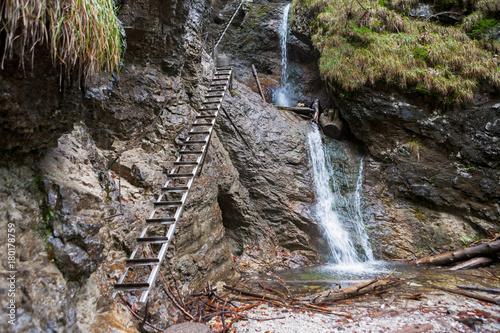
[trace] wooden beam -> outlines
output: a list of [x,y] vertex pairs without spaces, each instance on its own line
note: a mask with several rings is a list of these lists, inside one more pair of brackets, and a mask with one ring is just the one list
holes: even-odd
[[255,77],[257,83],[258,89],[264,101],[265,102],[267,103],[261,87],[260,83],[255,66],[252,63],[252,67],[253,73]]

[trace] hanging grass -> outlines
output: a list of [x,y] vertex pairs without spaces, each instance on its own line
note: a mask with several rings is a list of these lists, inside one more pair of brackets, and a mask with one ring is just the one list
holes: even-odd
[[53,63],[62,66],[66,72],[76,69],[87,79],[102,77],[104,73],[119,69],[122,52],[121,48],[122,42],[121,28],[116,15],[116,9],[112,0],[2,0],[0,7],[0,34],[4,48],[0,63],[2,70],[5,60],[13,57],[15,51],[20,53],[22,63],[27,53],[31,55],[33,65],[34,50],[37,45],[44,44],[48,46]]
[[321,76],[343,91],[353,91],[363,86],[383,83],[437,97],[446,103],[456,103],[471,102],[480,83],[485,82],[496,87],[500,87],[500,64],[494,52],[496,44],[489,43],[488,47],[484,41],[475,40],[472,34],[473,29],[479,27],[477,22],[494,26],[496,21],[479,21],[477,17],[484,19],[493,13],[499,13],[500,0],[463,0],[472,9],[470,13],[473,18],[465,19],[463,25],[451,26],[443,26],[430,20],[411,18],[408,14],[417,1],[413,0],[296,0],[295,6],[305,6],[318,13],[317,17],[312,27],[314,44],[321,54],[319,65]]

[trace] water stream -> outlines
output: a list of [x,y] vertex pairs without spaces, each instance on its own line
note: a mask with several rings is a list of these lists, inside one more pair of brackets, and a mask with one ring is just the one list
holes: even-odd
[[325,147],[318,127],[314,126],[308,136],[308,142],[313,172],[316,200],[315,213],[329,248],[327,258],[329,263],[344,269],[351,269],[358,267],[360,263],[374,261],[373,253],[369,241],[363,218],[362,205],[362,192],[363,158],[360,158],[357,170],[350,170],[348,164],[340,146],[334,147]]
[[[316,197],[315,214],[328,246],[326,257],[327,264],[324,268],[348,272],[367,271],[367,263],[373,264],[375,262],[363,219],[362,198],[363,158],[359,158],[359,164],[352,169],[352,163],[347,163],[347,158],[342,147],[326,147],[317,126],[313,125],[308,137],[309,149],[313,172]],[[290,70],[288,60],[287,44],[290,37],[289,24],[289,14],[291,5],[287,4],[284,8],[281,22],[278,31],[280,37],[281,55],[281,86],[274,91],[274,100],[277,105],[284,106],[290,106],[296,98],[297,88],[290,78]]]
[[289,38],[289,13],[291,4],[287,4],[284,8],[283,15],[278,31],[280,39],[281,53],[281,86],[274,91],[274,101],[277,105],[282,106],[291,106],[290,97],[291,93],[290,88],[288,65],[287,43]]

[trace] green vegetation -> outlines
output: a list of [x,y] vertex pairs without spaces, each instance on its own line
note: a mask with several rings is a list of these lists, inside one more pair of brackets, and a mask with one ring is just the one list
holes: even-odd
[[67,73],[76,68],[86,79],[104,75],[105,70],[111,72],[119,69],[122,52],[121,48],[122,40],[121,29],[117,18],[113,0],[11,0],[0,2],[0,29],[6,38],[1,42],[5,44],[5,50],[0,62],[2,69],[5,60],[11,58],[15,49],[20,48],[23,60],[25,53],[32,53],[35,46],[46,43],[49,49],[54,64],[61,64]]
[[409,140],[408,142],[403,145],[404,146],[407,148],[410,153],[414,155],[417,159],[418,162],[420,158],[420,149],[422,145],[419,141],[413,140]]
[[340,92],[354,91],[363,86],[383,83],[427,95],[439,97],[439,101],[448,104],[470,102],[480,82],[485,82],[496,87],[500,87],[500,64],[495,54],[500,52],[499,41],[482,39],[482,34],[489,32],[499,24],[495,19],[500,12],[500,0],[434,0],[434,10],[444,9],[467,13],[462,22],[454,26],[445,26],[437,21],[438,15],[427,19],[410,17],[411,10],[416,4],[417,0],[296,0],[293,7],[305,7],[318,14],[312,26],[312,41],[321,54],[319,65],[321,76]]

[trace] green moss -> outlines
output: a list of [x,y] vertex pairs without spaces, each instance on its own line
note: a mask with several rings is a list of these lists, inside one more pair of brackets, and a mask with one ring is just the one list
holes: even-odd
[[483,20],[480,20],[475,24],[472,27],[472,35],[475,36],[481,35],[489,32],[494,29],[498,26],[498,23],[493,19],[487,19]]
[[[429,20],[417,20],[405,16],[417,2],[413,0],[362,0],[354,2],[347,0],[297,0],[294,6],[303,6],[318,14],[312,26],[314,44],[321,54],[319,65],[321,76],[341,92],[355,91],[363,86],[383,83],[427,95],[438,96],[438,100],[445,104],[471,102],[479,82],[486,82],[495,87],[500,87],[500,66],[493,53],[499,45],[492,42],[486,43],[473,40],[467,35],[465,26],[443,26]],[[490,21],[479,24],[477,20],[470,26],[485,29],[493,26]],[[439,1],[442,6],[454,5],[454,1]],[[476,7],[483,3],[483,0],[476,2]]]

